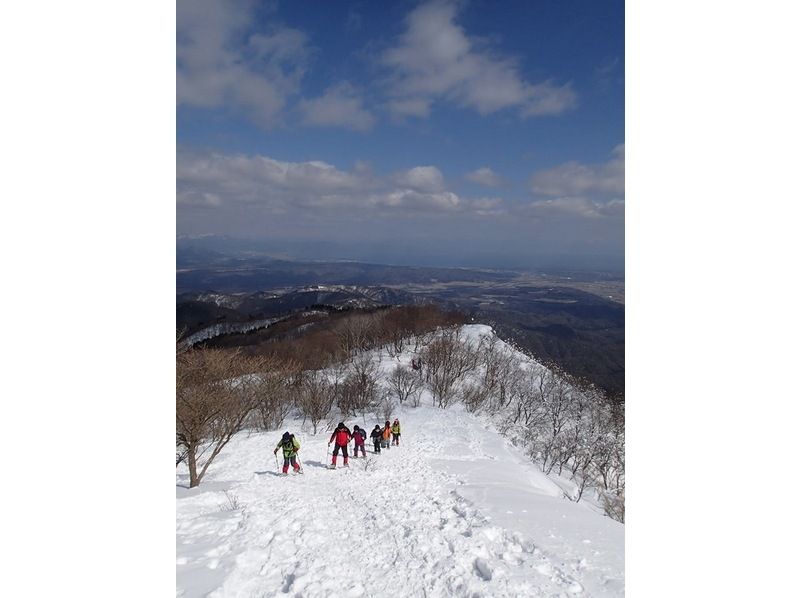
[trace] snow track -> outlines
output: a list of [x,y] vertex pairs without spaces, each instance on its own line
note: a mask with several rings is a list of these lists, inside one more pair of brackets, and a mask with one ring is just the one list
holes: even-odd
[[[277,476],[271,451],[281,434],[238,435],[218,458],[199,489],[177,488],[178,594],[184,596],[242,597],[291,596],[310,598],[388,594],[396,596],[521,596],[622,595],[622,527],[580,505],[571,504],[557,496],[557,488],[519,455],[512,455],[502,439],[460,409],[419,408],[398,412],[403,426],[402,445],[373,456],[370,445],[366,459],[351,459],[349,468],[326,469],[327,432],[314,436],[303,434],[295,422],[285,425],[301,439],[304,475]],[[552,528],[558,509],[600,522],[600,531],[591,552],[583,543],[550,533],[550,545],[517,530]],[[506,510],[500,499],[492,503],[521,525],[492,523],[501,518],[474,496],[488,496],[493,489],[502,495],[507,482],[524,495],[524,509]],[[491,489],[476,485],[474,472],[495,471],[502,460],[511,482],[501,477],[489,479]],[[537,524],[537,501],[555,506]],[[611,548],[602,546],[602,534],[614,536]],[[595,568],[586,558],[599,554]],[[368,421],[365,427],[370,430],[377,422]],[[525,518],[537,525],[525,527]]]

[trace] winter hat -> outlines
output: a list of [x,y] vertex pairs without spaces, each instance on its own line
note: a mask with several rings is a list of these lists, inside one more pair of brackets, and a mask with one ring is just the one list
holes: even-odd
[[354,431],[357,430],[359,430],[359,426],[355,425],[354,427]]
[[291,436],[291,435],[287,430],[283,435],[282,439],[284,442],[290,440]]
[[336,427],[340,428],[344,428],[345,426],[344,422],[339,422],[338,426]]

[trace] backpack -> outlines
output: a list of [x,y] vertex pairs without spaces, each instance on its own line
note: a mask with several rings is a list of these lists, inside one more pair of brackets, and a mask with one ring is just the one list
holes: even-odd
[[281,443],[282,449],[285,455],[289,455],[294,452],[296,452],[295,439],[294,435],[291,435],[289,439]]

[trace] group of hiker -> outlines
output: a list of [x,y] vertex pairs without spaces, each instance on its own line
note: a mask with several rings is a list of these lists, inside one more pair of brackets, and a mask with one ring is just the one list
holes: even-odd
[[[356,424],[351,432],[344,422],[340,422],[329,439],[328,446],[334,444],[330,468],[336,468],[338,452],[342,452],[344,465],[348,466],[348,445],[351,439],[354,443],[353,457],[358,458],[359,449],[363,457],[366,457],[365,443],[367,438],[367,431]],[[401,432],[400,421],[396,418],[392,424],[387,419],[383,428],[378,423],[371,432],[370,437],[373,443],[373,452],[379,454],[383,448],[388,450],[392,445],[399,446]]]
[[[353,450],[353,457],[357,458],[360,449],[362,457],[366,457],[365,445],[367,437],[367,431],[355,424],[352,433],[343,421],[339,423],[329,439],[328,446],[334,444],[330,469],[336,468],[338,453],[342,453],[344,466],[348,467],[348,446],[352,439],[354,443]],[[387,419],[382,429],[378,423],[369,435],[373,443],[374,453],[379,454],[382,449],[389,449],[392,445],[399,446],[401,433],[400,420],[396,418],[392,424]],[[301,445],[294,435],[287,431],[283,435],[273,452],[277,456],[277,451],[282,448],[284,460],[282,474],[287,476],[290,463],[295,473],[303,473],[297,456]]]

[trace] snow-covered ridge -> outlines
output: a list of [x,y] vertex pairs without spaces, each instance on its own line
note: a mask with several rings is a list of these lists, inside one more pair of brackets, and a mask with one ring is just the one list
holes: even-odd
[[214,338],[220,335],[245,333],[259,329],[266,328],[275,323],[287,318],[281,317],[235,323],[229,323],[223,322],[212,325],[190,335],[181,341],[184,346],[190,347],[200,342]]
[[[367,596],[381,590],[404,596],[624,596],[624,526],[603,515],[597,503],[586,499],[576,503],[564,498],[570,480],[547,474],[529,457],[514,429],[506,429],[507,438],[497,431],[508,412],[478,409],[472,414],[459,402],[446,409],[435,408],[430,390],[421,391],[419,407],[398,406],[393,413],[402,423],[401,445],[377,455],[354,461],[348,469],[327,470],[329,430],[313,435],[299,413],[271,432],[239,432],[211,466],[200,487],[189,490],[184,466],[177,472],[177,579],[179,596]],[[298,435],[305,475],[278,477],[272,450],[285,429]],[[410,347],[394,355],[387,349],[369,352],[381,376],[386,379],[398,365],[407,366],[418,357]],[[370,429],[384,419],[367,413],[355,418],[332,414],[330,419]],[[461,329],[461,338],[477,343],[494,335],[488,326],[468,326]],[[530,371],[545,367],[519,353]],[[503,343],[496,349],[510,354],[516,351]],[[475,379],[486,373],[476,369]]]

